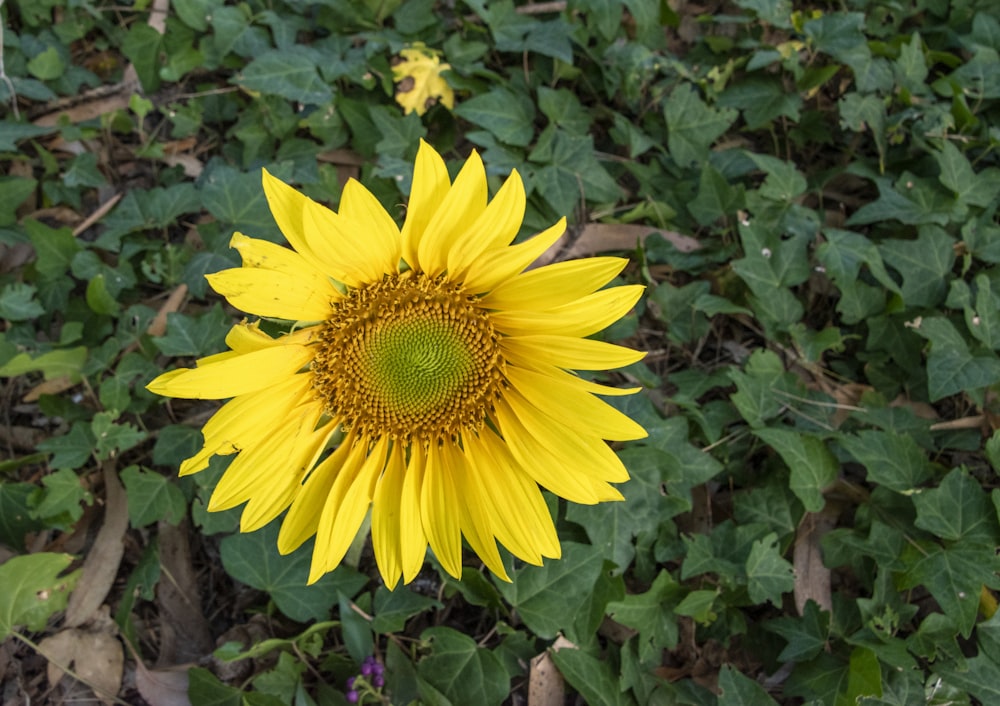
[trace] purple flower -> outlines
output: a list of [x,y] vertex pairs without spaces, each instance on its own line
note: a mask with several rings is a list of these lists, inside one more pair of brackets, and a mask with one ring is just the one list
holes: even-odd
[[346,700],[350,703],[357,703],[359,698],[358,692],[352,689],[346,692],[345,697],[346,695]]
[[345,685],[348,690],[352,689],[355,681],[357,677],[351,677],[346,680],[346,684]]
[[372,681],[372,685],[376,688],[381,688],[384,684],[384,679],[382,674],[378,673],[373,677]]
[[366,677],[370,676],[374,672],[374,668],[372,664],[366,660],[361,667],[361,674]]

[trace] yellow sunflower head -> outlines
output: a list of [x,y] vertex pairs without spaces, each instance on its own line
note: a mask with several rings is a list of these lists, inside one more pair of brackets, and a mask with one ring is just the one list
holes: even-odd
[[454,108],[455,98],[454,92],[441,74],[451,68],[449,64],[440,62],[437,52],[429,49],[421,42],[417,42],[400,52],[400,60],[392,68],[396,89],[395,98],[406,114],[416,111],[418,115],[423,115],[438,101],[450,110]]
[[401,230],[371,193],[353,179],[344,187],[339,212],[329,210],[264,172],[263,185],[273,216],[293,249],[235,233],[230,244],[241,254],[243,266],[208,276],[211,286],[240,310],[297,323],[290,333],[271,338],[254,323],[238,323],[227,336],[229,351],[198,360],[197,367],[166,372],[148,384],[151,392],[172,397],[228,400],[205,425],[203,449],[181,465],[181,475],[203,470],[213,455],[237,454],[212,494],[210,511],[243,505],[241,531],[255,531],[287,510],[279,533],[279,550],[287,554],[315,534],[310,583],[339,565],[370,508],[372,541],[379,570],[387,586],[416,577],[429,545],[448,574],[461,576],[463,538],[494,574],[507,579],[496,541],[529,564],[560,556],[558,539],[539,485],[573,502],[590,504],[622,498],[612,484],[628,480],[627,471],[605,441],[645,437],[644,429],[598,397],[634,392],[591,383],[571,371],[613,369],[642,359],[643,353],[589,338],[631,310],[644,289],[638,285],[604,288],[626,265],[624,258],[598,257],[525,269],[563,235],[565,219],[528,240],[512,245],[524,217],[525,191],[516,170],[489,201],[484,165],[474,152],[452,183],[443,160],[428,143],[420,142],[406,219]]

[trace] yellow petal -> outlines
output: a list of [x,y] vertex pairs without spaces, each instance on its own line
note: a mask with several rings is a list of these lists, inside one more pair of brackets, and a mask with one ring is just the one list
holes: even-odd
[[544,311],[525,311],[503,310],[492,313],[490,319],[499,332],[508,336],[523,336],[545,334],[578,337],[588,336],[605,328],[621,318],[633,308],[645,289],[643,285],[625,285],[598,291],[570,303]]
[[450,187],[450,180],[446,165],[441,157],[428,143],[421,139],[415,163],[411,191],[404,223],[402,228],[403,258],[413,270],[423,269],[417,255],[420,242],[423,238],[428,224],[439,208]]
[[627,481],[630,476],[619,458],[601,438],[587,433],[579,433],[567,424],[546,414],[533,405],[518,392],[509,388],[505,393],[505,399],[527,432],[554,456],[562,460],[566,467],[576,469],[577,473],[589,476],[599,481],[619,483]]
[[492,523],[492,516],[486,505],[478,479],[473,474],[473,468],[460,448],[447,442],[440,449],[445,458],[445,465],[451,467],[456,496],[460,500],[456,506],[461,518],[462,533],[472,549],[483,561],[492,572],[503,580],[510,581],[497,548]]
[[304,346],[289,345],[256,351],[234,357],[221,362],[202,366],[192,369],[179,369],[162,374],[147,385],[147,389],[155,394],[172,397],[195,399],[221,399],[250,393],[278,384],[305,366],[313,358],[313,350]]
[[487,184],[484,166],[477,152],[473,150],[454,182],[426,227],[424,234],[418,244],[418,259],[422,270],[431,277],[436,276],[447,269],[449,252],[466,230],[484,211],[487,201]]
[[263,439],[273,426],[275,419],[283,419],[305,400],[310,386],[309,375],[292,375],[286,380],[264,390],[237,397],[223,405],[206,423],[202,430],[204,445],[201,451],[182,462],[179,471],[181,477],[205,469],[213,455],[229,455]]
[[561,552],[558,537],[547,506],[536,484],[520,467],[511,455],[506,445],[493,431],[487,429],[478,435],[466,435],[462,440],[477,483],[481,486],[497,539],[522,560],[538,565],[542,563],[542,557],[558,558]]
[[452,470],[446,464],[441,451],[437,446],[431,446],[428,450],[420,498],[420,510],[424,532],[436,557],[444,569],[455,578],[460,578],[462,570],[461,541],[461,530],[457,508],[458,503],[462,501],[456,494],[452,476]]
[[[290,486],[299,484],[306,471],[305,463],[312,455],[323,434],[316,434],[314,429],[322,409],[316,404],[308,404],[300,407],[289,417],[272,428],[266,437],[242,450],[223,475],[213,492],[208,507],[210,511],[226,510],[241,504],[258,494],[271,494],[283,497]],[[250,517],[247,524],[253,524],[254,517]]]
[[376,483],[372,505],[371,538],[377,565],[385,586],[391,589],[396,585],[402,572],[402,533],[400,511],[406,467],[402,444],[394,443],[385,470]]
[[343,188],[339,212],[343,224],[347,225],[351,235],[364,248],[363,257],[372,263],[379,274],[397,272],[401,255],[401,240],[399,228],[375,196],[356,180],[350,179]]
[[310,537],[316,534],[320,518],[326,506],[330,491],[337,476],[344,469],[346,460],[354,447],[353,437],[349,434],[331,455],[318,464],[308,476],[300,491],[295,497],[280,529],[277,545],[280,553],[287,554],[295,550]]
[[306,209],[303,216],[306,228],[313,232],[324,233],[324,243],[329,247],[336,250],[340,274],[334,278],[352,287],[356,287],[361,284],[380,280],[384,274],[395,269],[386,270],[387,262],[379,258],[380,246],[369,242],[367,233],[360,231],[358,224],[318,204],[309,204]]
[[291,246],[309,261],[316,263],[318,267],[339,282],[345,281],[340,253],[328,232],[310,228],[303,217],[308,208],[326,208],[268,173],[266,168],[263,172],[264,194],[275,221]]
[[474,293],[487,292],[520,273],[546,251],[565,233],[566,219],[562,218],[558,223],[524,242],[500,249],[491,250],[484,253],[470,265],[464,277],[464,283],[468,291]]
[[[353,452],[344,469],[355,468],[353,473],[341,472],[335,480],[319,523],[315,548],[308,583],[313,584],[324,574],[335,569],[343,558],[356,536],[370,505],[375,482],[385,465],[388,439],[382,436],[359,465]],[[363,437],[357,445],[363,452],[369,444]]]
[[506,247],[514,240],[522,224],[526,202],[524,187],[517,171],[513,172],[477,219],[465,228],[447,254],[447,268],[453,279],[462,278],[468,266],[487,251]]
[[421,446],[415,445],[409,449],[410,456],[402,486],[400,502],[401,559],[404,583],[409,583],[417,576],[423,564],[428,544],[421,517],[421,505],[420,500],[426,463],[426,454]]
[[[495,405],[496,422],[512,455],[520,467],[539,484],[571,502],[590,504],[611,500],[621,500],[622,496],[615,488],[576,467],[545,445],[549,440],[545,434],[545,442],[537,439],[506,400],[502,397]],[[535,429],[537,425],[532,423],[531,428]]]
[[230,247],[239,253],[244,267],[277,271],[297,277],[311,280],[321,284],[326,282],[327,276],[312,263],[316,260],[304,256],[293,250],[265,240],[252,238],[236,232],[230,240]]
[[[312,342],[314,337],[319,333],[319,327],[305,327],[288,334],[273,338],[259,328],[259,322],[237,324],[232,327],[226,337],[225,342],[234,352],[241,354],[276,346],[282,346],[290,344],[306,345]],[[197,361],[198,365],[203,365],[209,360],[204,358]]]
[[567,304],[596,291],[612,280],[627,265],[628,259],[612,257],[596,257],[555,263],[523,273],[500,284],[481,300],[485,307],[498,310],[517,309],[544,310]]
[[647,436],[646,430],[626,415],[572,383],[531,370],[524,369],[511,365],[506,368],[506,377],[525,399],[545,414],[578,432],[598,438],[619,441],[640,439]]
[[206,279],[214,290],[226,298],[234,307],[259,316],[285,319],[291,321],[322,321],[330,316],[332,302],[341,297],[330,281],[317,282],[279,271],[248,268],[236,268],[206,275]]
[[503,337],[500,341],[500,348],[506,360],[516,365],[538,369],[542,366],[552,366],[573,370],[608,370],[629,365],[644,358],[647,352],[634,350],[621,346],[592,339],[542,334],[528,336]]

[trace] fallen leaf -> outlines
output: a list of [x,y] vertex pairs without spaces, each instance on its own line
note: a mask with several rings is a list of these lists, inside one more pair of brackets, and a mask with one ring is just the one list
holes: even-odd
[[630,224],[615,224],[591,223],[583,226],[578,235],[568,247],[557,244],[542,255],[533,266],[541,266],[559,260],[567,260],[605,252],[634,250],[638,244],[643,243],[650,235],[657,234],[672,243],[677,250],[686,253],[701,249],[701,243],[696,239],[686,235],[649,226]]
[[157,524],[160,547],[160,558],[163,576],[157,586],[157,598],[160,609],[161,642],[158,666],[165,667],[177,664],[196,661],[213,650],[214,645],[208,623],[202,612],[197,580],[193,566],[188,538],[189,529],[186,521],[174,526],[162,520]]
[[528,692],[528,706],[563,706],[565,699],[565,686],[564,679],[552,660],[549,652],[545,651],[532,658],[530,662],[530,668]]
[[144,700],[151,706],[191,706],[191,702],[188,696],[189,672],[189,666],[165,669],[148,669],[141,662],[137,662],[135,680],[137,689]]
[[71,627],[80,626],[91,618],[105,599],[115,579],[124,551],[123,538],[128,525],[127,496],[118,476],[114,461],[105,461],[102,468],[105,487],[105,512],[104,521],[82,567],[82,575],[68,602],[66,610],[66,626]]
[[840,509],[836,503],[828,502],[819,513],[807,513],[799,524],[793,551],[794,583],[794,599],[798,612],[801,616],[807,602],[813,599],[822,610],[832,611],[831,572],[823,563],[820,546],[821,538],[835,527]]
[[39,642],[39,652],[48,659],[47,674],[50,685],[55,686],[65,674],[64,667],[71,668],[80,681],[92,689],[104,704],[112,704],[121,687],[124,662],[124,656],[121,644],[115,636],[103,630],[94,631],[75,628],[68,628]]

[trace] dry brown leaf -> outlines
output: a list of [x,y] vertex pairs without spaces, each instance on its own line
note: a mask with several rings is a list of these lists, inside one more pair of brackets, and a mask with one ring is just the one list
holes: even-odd
[[80,626],[91,618],[105,599],[115,579],[124,551],[123,538],[128,525],[127,496],[118,476],[115,464],[111,461],[105,461],[102,468],[105,490],[105,513],[103,523],[95,541],[84,562],[80,579],[68,602],[66,610],[66,626],[71,627]]
[[577,237],[568,248],[562,249],[557,245],[542,255],[534,266],[541,266],[558,260],[567,260],[605,252],[633,250],[638,243],[643,243],[649,235],[657,234],[673,244],[681,252],[691,252],[702,248],[700,242],[689,236],[648,226],[629,224],[615,224],[591,223],[584,226]]
[[92,689],[101,701],[106,704],[114,703],[115,698],[121,687],[124,662],[124,656],[121,644],[115,636],[104,630],[85,630],[77,628],[68,628],[39,642],[39,652],[48,659],[47,674],[49,682],[54,687],[65,674],[63,667],[71,668],[81,681]]
[[73,232],[74,237],[78,236],[85,231],[92,225],[98,221],[112,209],[125,194],[119,193],[111,197],[75,228]]
[[73,381],[69,376],[63,375],[42,382],[30,389],[21,399],[25,402],[34,402],[38,400],[41,395],[55,395],[61,393],[74,387],[79,383]]
[[190,529],[185,521],[176,526],[160,520],[158,527],[161,566],[163,574],[157,586],[157,597],[160,610],[161,642],[158,667],[168,667],[177,664],[196,661],[211,651],[214,645],[208,623],[202,612],[197,579],[193,566],[188,538]]
[[793,551],[794,583],[794,599],[799,615],[803,614],[806,603],[810,600],[815,601],[820,608],[827,611],[832,611],[831,580],[831,572],[823,563],[821,554],[820,543],[823,536],[835,527],[839,510],[834,503],[828,501],[826,505],[819,513],[807,513],[799,525]]
[[146,333],[153,337],[159,337],[164,335],[166,331],[167,314],[179,311],[187,295],[188,291],[187,285],[182,283],[173,290],[160,308],[152,321],[147,328]]
[[141,662],[137,661],[135,680],[137,691],[150,706],[191,706],[191,702],[188,696],[189,673],[189,666],[167,669],[159,669],[151,670],[146,667]]
[[528,691],[528,706],[563,706],[565,699],[565,686],[564,679],[552,660],[549,652],[545,651],[531,658]]

